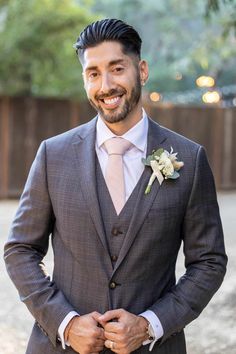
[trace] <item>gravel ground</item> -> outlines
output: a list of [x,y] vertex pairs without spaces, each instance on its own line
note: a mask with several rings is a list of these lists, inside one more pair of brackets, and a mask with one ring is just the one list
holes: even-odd
[[[227,252],[229,257],[228,270],[224,283],[213,299],[197,320],[191,323],[185,330],[187,342],[188,354],[236,354],[236,239],[235,235],[236,225],[236,192],[220,192],[218,197],[223,224],[225,235],[225,240]],[[3,245],[6,239],[10,223],[17,207],[18,201],[0,201],[0,240],[1,252],[0,265],[1,269],[0,276],[0,338],[1,346],[0,352],[4,354],[24,354],[28,337],[30,333],[33,321],[32,317],[28,312],[24,304],[20,302],[17,292],[8,277],[2,258],[2,253]],[[184,272],[183,264],[183,257],[181,254],[178,260],[177,271],[178,276]],[[50,250],[45,262],[50,272],[52,268],[52,254]]]

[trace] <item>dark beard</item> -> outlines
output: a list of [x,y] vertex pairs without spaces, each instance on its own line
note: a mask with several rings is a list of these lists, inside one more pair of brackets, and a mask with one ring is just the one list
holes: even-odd
[[[92,105],[102,118],[109,123],[116,123],[124,120],[127,116],[135,107],[138,103],[140,99],[141,95],[141,86],[140,79],[139,75],[137,75],[135,84],[131,92],[130,98],[127,98],[121,111],[116,113],[114,109],[114,113],[105,114],[103,109],[102,108],[99,104],[97,105],[91,100],[89,100],[91,105]],[[118,90],[112,89],[105,95],[95,96],[95,100],[103,99],[107,97],[124,94],[127,92],[124,90]]]

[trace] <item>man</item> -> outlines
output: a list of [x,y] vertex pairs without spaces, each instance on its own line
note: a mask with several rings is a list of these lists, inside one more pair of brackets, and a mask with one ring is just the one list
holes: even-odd
[[[183,328],[200,314],[222,282],[225,273],[227,258],[225,254],[221,224],[212,174],[203,148],[197,144],[160,126],[147,117],[141,102],[141,88],[148,79],[148,64],[140,58],[141,40],[137,32],[130,26],[117,19],[107,19],[90,24],[80,35],[75,46],[83,68],[84,85],[89,100],[98,113],[97,117],[88,123],[42,143],[32,166],[5,249],[5,258],[8,271],[22,298],[36,320],[27,349],[27,354],[72,353],[91,354],[106,350],[122,354],[126,354],[136,350],[142,354],[151,350],[156,354],[186,354]],[[54,252],[54,270],[52,281],[47,275],[42,262],[48,248],[50,233]],[[175,275],[176,258],[182,241],[184,245],[186,272],[176,284]]]

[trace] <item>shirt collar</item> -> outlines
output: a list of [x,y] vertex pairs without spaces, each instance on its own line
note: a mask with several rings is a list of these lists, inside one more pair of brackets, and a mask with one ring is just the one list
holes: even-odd
[[[143,108],[142,113],[142,119],[134,126],[124,134],[123,133],[122,137],[129,141],[140,150],[144,152],[146,147],[147,141],[148,125],[148,121],[146,112],[145,112]],[[106,140],[116,136],[107,126],[102,119],[98,116],[96,127],[96,144],[98,148],[100,148]]]

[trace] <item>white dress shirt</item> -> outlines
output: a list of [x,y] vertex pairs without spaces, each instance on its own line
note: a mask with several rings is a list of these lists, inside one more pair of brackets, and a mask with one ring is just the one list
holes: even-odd
[[[131,148],[127,150],[123,156],[124,177],[125,187],[125,197],[127,201],[141,176],[144,169],[144,165],[141,160],[141,159],[146,157],[147,148],[148,120],[145,112],[143,109],[143,115],[141,120],[137,124],[124,134],[121,137],[131,142],[132,144]],[[95,146],[96,152],[101,169],[104,176],[108,159],[108,155],[103,143],[109,139],[116,136],[107,126],[99,116],[98,118],[96,128],[96,137]],[[148,310],[140,314],[140,315],[148,320],[152,327],[154,335],[154,340],[152,341],[147,340],[143,344],[151,343],[149,348],[150,352],[157,340],[163,336],[163,328],[157,316],[153,311]],[[64,330],[71,319],[79,313],[72,310],[64,319],[60,325],[58,332],[62,345],[65,350]]]
[[[127,150],[123,156],[124,179],[125,185],[125,200],[127,201],[137,183],[141,176],[144,169],[144,165],[141,160],[144,157],[146,157],[147,144],[148,122],[146,114],[137,124],[124,134],[121,137],[125,139],[132,143],[131,147]],[[103,144],[107,140],[116,136],[106,125],[100,117],[97,121],[97,126],[96,139],[95,146],[96,152],[103,175],[105,178],[105,173],[106,167],[108,160],[108,155],[106,150]]]

